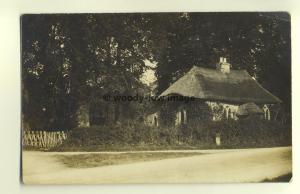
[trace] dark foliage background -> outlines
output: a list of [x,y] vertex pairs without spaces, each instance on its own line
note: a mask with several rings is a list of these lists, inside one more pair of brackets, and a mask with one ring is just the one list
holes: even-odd
[[[227,57],[234,69],[245,69],[253,76],[266,88],[283,101],[279,119],[284,123],[291,124],[291,57],[290,16],[286,13],[276,12],[278,13],[137,13],[115,14],[72,14],[26,15],[21,16],[22,56],[22,110],[23,120],[31,129],[40,130],[67,130],[75,127],[75,114],[80,104],[87,103],[98,104],[102,109],[105,103],[101,97],[108,92],[117,91],[122,94],[133,94],[140,90],[147,90],[145,85],[141,83],[140,79],[143,73],[151,67],[145,66],[145,59],[158,63],[154,69],[156,73],[159,94],[194,65],[215,68],[215,64],[221,56]],[[143,107],[136,104],[127,104],[125,109],[137,117],[144,112]]]

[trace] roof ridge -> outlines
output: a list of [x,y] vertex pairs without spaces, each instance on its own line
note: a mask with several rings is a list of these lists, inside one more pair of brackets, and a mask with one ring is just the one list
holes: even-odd
[[[217,69],[213,68],[206,67],[202,67],[195,65],[193,65],[191,69],[189,71],[193,69],[204,69],[214,71],[219,71]],[[246,71],[247,73],[249,72],[245,69],[230,69],[230,71]]]

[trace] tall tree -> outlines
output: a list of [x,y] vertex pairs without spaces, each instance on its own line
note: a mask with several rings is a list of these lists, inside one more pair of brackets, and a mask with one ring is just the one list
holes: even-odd
[[[74,15],[27,15],[22,18],[22,43],[23,62],[22,66],[23,72],[23,89],[28,92],[28,97],[23,98],[23,112],[32,127],[37,128],[72,128],[76,119],[76,113],[78,109],[83,110],[81,105],[87,105],[91,102],[101,100],[104,93],[114,91],[131,93],[136,89],[142,86],[140,82],[140,78],[147,67],[144,65],[144,60],[149,54],[147,43],[147,38],[143,29],[144,22],[146,22],[141,14],[103,14],[99,15],[87,14],[76,14]],[[40,113],[39,118],[35,117],[35,113]],[[84,110],[79,114],[87,114]]]
[[286,115],[290,114],[291,80],[290,27],[290,21],[288,13],[167,13],[156,16],[152,16],[153,24],[152,36],[154,48],[154,60],[158,62],[156,74],[158,79],[158,93],[162,92],[172,83],[180,77],[194,65],[205,67],[214,68],[219,57],[226,57],[233,66],[234,69],[245,69],[254,77],[266,88],[277,96],[283,101],[283,105]]
[[[131,95],[144,87],[140,80],[143,73],[148,67],[144,63],[145,58],[157,63],[156,72],[158,84],[158,93],[160,93],[187,71],[194,65],[215,68],[215,64],[220,56],[227,57],[235,69],[245,69],[265,87],[277,96],[283,100],[284,110],[288,115],[291,110],[291,85],[290,26],[289,15],[285,13],[163,13],[157,14],[151,13],[135,14],[113,14],[23,15],[22,20],[22,110],[25,120],[30,124],[32,128],[65,129],[73,128],[76,123],[76,112],[82,106],[87,106],[91,103],[99,104],[99,109],[107,109],[107,103],[118,112],[120,104],[108,103],[102,100],[103,94],[114,92]],[[124,103],[122,108],[127,110],[127,116],[134,115],[138,112],[137,103]]]

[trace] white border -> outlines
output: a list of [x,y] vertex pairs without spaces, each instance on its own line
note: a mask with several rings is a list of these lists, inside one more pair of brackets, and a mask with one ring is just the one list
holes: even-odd
[[[0,142],[0,193],[59,193],[70,193],[74,194],[81,193],[137,193],[142,194],[147,193],[151,194],[158,193],[170,193],[174,194],[181,193],[207,193],[211,194],[220,193],[250,193],[261,193],[265,194],[272,193],[297,193],[297,184],[299,184],[299,144],[298,142],[300,121],[299,106],[300,105],[299,94],[300,73],[299,52],[300,21],[299,4],[296,0],[251,0],[226,0],[201,0],[134,0],[85,0],[11,0],[9,1],[0,1],[0,63],[1,67],[0,84],[0,123],[1,127]],[[217,184],[159,185],[110,185],[88,186],[25,186],[19,183],[19,169],[20,159],[19,155],[20,121],[20,45],[19,18],[22,13],[90,13],[113,12],[175,12],[177,11],[199,11],[203,12],[214,11],[287,11],[291,13],[292,21],[292,70],[293,94],[292,98],[293,112],[293,182],[288,184]]]

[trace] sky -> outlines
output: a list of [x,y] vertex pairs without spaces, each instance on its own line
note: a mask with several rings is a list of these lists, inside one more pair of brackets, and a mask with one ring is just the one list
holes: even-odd
[[[151,69],[147,70],[143,73],[141,80],[143,83],[148,85],[152,83],[157,79],[155,75],[155,71]],[[146,66],[154,68],[156,67],[156,63],[153,63],[148,60],[146,60],[144,61]]]

